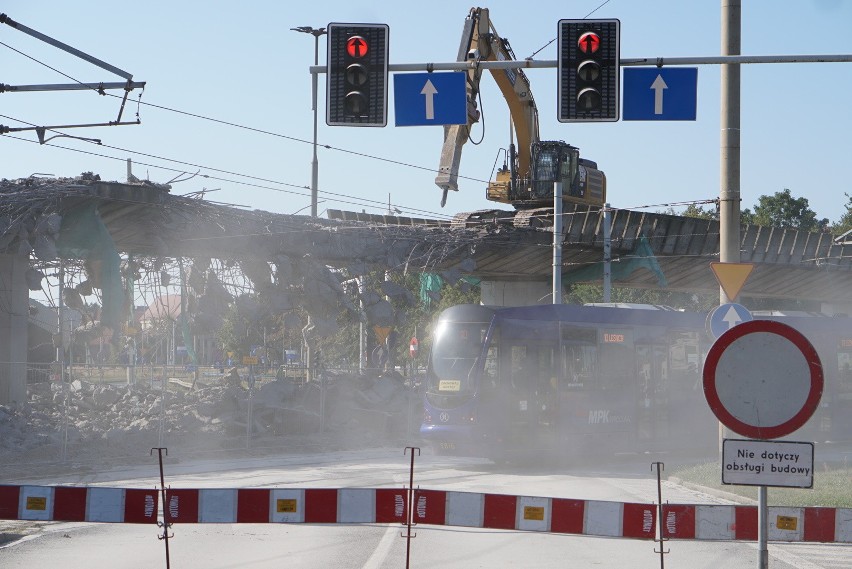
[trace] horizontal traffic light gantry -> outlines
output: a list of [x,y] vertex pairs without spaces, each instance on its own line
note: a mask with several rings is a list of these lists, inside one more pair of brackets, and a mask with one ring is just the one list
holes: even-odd
[[596,20],[560,20],[558,26],[558,121],[563,122],[614,122],[619,120],[620,110],[620,22],[616,19]]
[[388,50],[389,28],[386,24],[359,24],[329,23],[328,28],[327,112],[326,121],[329,126],[387,126],[388,79]]

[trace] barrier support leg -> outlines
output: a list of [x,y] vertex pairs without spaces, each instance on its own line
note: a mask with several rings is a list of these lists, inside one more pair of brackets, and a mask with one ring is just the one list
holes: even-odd
[[664,569],[664,555],[671,551],[664,548],[663,544],[666,540],[663,535],[663,510],[661,484],[661,471],[664,470],[664,463],[660,462],[655,462],[651,464],[652,471],[656,470],[657,476],[657,487],[658,499],[657,501],[658,513],[657,517],[659,550],[655,549],[654,552],[659,553],[660,559],[660,569]]
[[411,453],[409,482],[407,496],[407,503],[406,522],[407,530],[405,534],[401,533],[401,537],[405,537],[407,542],[406,545],[406,569],[410,568],[410,553],[411,539],[417,536],[411,532],[412,527],[414,516],[414,500],[415,502],[413,479],[414,481],[414,462],[415,450],[418,456],[420,453],[420,447],[406,447],[404,451],[406,455],[410,451]]
[[169,508],[167,502],[166,487],[164,483],[163,455],[164,451],[167,457],[167,448],[163,447],[151,448],[151,456],[154,450],[158,451],[161,492],[161,499],[163,507],[163,523],[158,522],[158,526],[163,529],[162,535],[158,536],[158,539],[163,540],[165,545],[166,569],[170,569],[169,538],[174,536],[169,534],[169,529],[171,525]]

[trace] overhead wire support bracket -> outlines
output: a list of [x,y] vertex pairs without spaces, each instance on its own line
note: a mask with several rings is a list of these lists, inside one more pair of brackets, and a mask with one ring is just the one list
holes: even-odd
[[126,82],[110,82],[62,84],[19,85],[8,85],[0,83],[0,93],[11,92],[32,92],[55,91],[84,90],[92,90],[100,92],[105,90],[116,89],[132,90],[138,88],[144,89],[146,82],[139,82],[130,81]]
[[123,78],[125,82],[109,82],[65,84],[19,85],[19,86],[0,84],[0,93],[9,92],[59,91],[66,90],[92,90],[101,95],[106,95],[105,90],[110,89],[123,89],[125,92],[122,99],[116,120],[105,123],[97,123],[64,125],[49,127],[34,127],[12,128],[0,126],[0,134],[19,131],[36,130],[41,144],[46,142],[44,136],[45,130],[71,128],[141,124],[137,114],[137,120],[121,122],[121,119],[129,93],[136,88],[145,89],[146,82],[134,82],[132,74],[28,27],[14,20],[3,13],[0,17],[0,24],[6,24],[15,29],[51,45]]
[[123,78],[128,81],[132,81],[132,74],[131,74],[64,43],[54,39],[13,20],[5,14],[0,14],[0,23],[4,23],[15,29],[78,57]]

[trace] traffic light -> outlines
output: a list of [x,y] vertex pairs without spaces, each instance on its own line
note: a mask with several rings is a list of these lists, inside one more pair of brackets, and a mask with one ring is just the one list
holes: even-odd
[[558,121],[563,122],[618,122],[620,111],[620,21],[616,19],[599,20],[560,20],[558,26]]
[[331,23],[328,26],[327,110],[326,123],[331,126],[387,126],[388,65],[388,49],[389,27],[384,24],[353,24]]

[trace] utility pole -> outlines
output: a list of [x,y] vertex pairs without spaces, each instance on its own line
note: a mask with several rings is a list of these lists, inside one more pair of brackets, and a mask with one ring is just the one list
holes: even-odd
[[[722,64],[721,69],[721,91],[720,180],[720,262],[736,263],[740,261],[740,175],[740,100],[741,72],[739,64]],[[721,50],[723,56],[740,56],[741,46],[741,0],[721,0]],[[720,286],[720,305],[736,300],[728,298]]]
[[[317,74],[312,73],[312,100],[313,122],[313,151],[312,162],[311,191],[311,217],[317,217],[318,192],[318,167],[317,144],[318,120],[318,106],[317,102],[318,94],[318,79]],[[315,40],[314,66],[318,65],[319,38],[327,33],[326,28],[313,28],[309,26],[301,26],[290,30],[313,35]]]
[[[312,100],[313,122],[313,149],[311,175],[311,217],[317,217],[318,193],[318,167],[317,144],[318,122],[318,106],[317,102],[318,96],[318,74],[312,74]],[[313,28],[309,26],[299,26],[290,30],[314,35],[315,44],[314,65],[318,65],[319,38],[327,33],[325,28]],[[310,342],[304,337],[305,344],[307,375],[308,380],[313,379],[313,356]],[[303,332],[311,327],[311,320],[309,315],[308,322]]]

